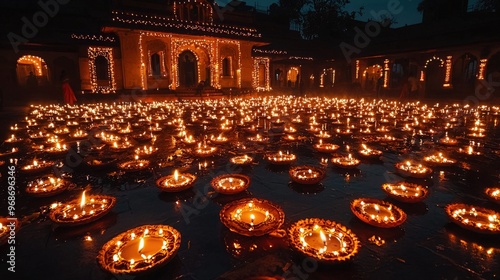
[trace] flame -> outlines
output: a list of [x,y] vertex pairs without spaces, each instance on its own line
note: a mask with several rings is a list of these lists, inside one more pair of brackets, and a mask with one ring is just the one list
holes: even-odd
[[174,172],[174,179],[177,183],[179,175],[178,172],[177,168]]
[[255,219],[255,215],[254,214],[250,214],[251,223],[253,223]]
[[37,160],[34,160],[33,162],[33,166],[36,166],[34,167],[38,166],[38,164]]
[[86,202],[85,191],[83,191],[80,204],[80,206],[83,210],[84,205],[85,207]]
[[379,212],[379,210],[380,210],[378,205],[376,204],[375,203],[374,207],[377,212]]
[[320,231],[320,237],[323,242],[324,246],[326,246],[326,237],[323,231],[321,229]]
[[143,237],[141,237],[140,240],[138,250],[139,254],[141,252],[145,245],[145,242]]

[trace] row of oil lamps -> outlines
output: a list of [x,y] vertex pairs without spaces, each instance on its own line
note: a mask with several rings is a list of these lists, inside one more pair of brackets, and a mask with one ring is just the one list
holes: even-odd
[[[140,273],[166,263],[174,257],[181,244],[181,234],[172,227],[164,225],[147,225],[129,230],[115,237],[103,246],[98,256],[99,264],[105,269],[113,273]],[[319,99],[314,101],[321,115],[311,117],[308,130],[320,141],[312,147],[320,152],[332,153],[338,149],[338,145],[322,142],[332,137],[331,132],[319,128],[325,117],[332,123],[339,126],[335,133],[348,136],[358,129],[354,124],[354,119],[361,125],[361,119],[379,116],[380,123],[388,125],[399,116],[405,116],[403,131],[414,131],[418,128],[437,119],[435,115],[424,115],[428,108],[413,105],[394,110],[389,106],[378,106],[387,112],[368,111],[360,115],[354,115],[348,109],[354,103],[350,101]],[[325,262],[336,262],[348,260],[359,251],[360,243],[354,232],[334,221],[312,218],[295,222],[288,230],[290,243],[295,249],[309,256]],[[169,110],[169,114],[180,116],[184,112],[174,108],[180,104],[168,105],[100,105],[96,108],[73,108],[74,112],[64,117],[61,109],[56,107],[36,108],[32,114],[35,118],[26,120],[28,128],[40,127],[37,121],[38,116],[52,116],[55,121],[46,127],[52,129],[56,135],[69,135],[75,139],[84,139],[89,134],[81,129],[70,134],[68,127],[78,127],[75,116],[80,115],[80,123],[88,123],[86,113],[91,121],[104,119],[99,116],[99,111],[105,112],[105,117],[119,116],[122,111],[122,121],[118,122],[124,124],[136,117],[143,118],[143,123],[151,123],[154,119],[149,116],[152,110]],[[232,202],[225,205],[220,213],[221,222],[232,231],[249,236],[259,236],[272,233],[280,228],[284,221],[284,214],[280,207],[266,200],[252,198]],[[63,203],[53,203],[49,218],[59,225],[74,226],[92,222],[109,213],[117,201],[114,197],[102,195],[89,195],[83,192],[81,198]],[[406,220],[405,212],[391,203],[370,198],[361,198],[351,201],[351,211],[361,220],[376,227],[397,227]],[[465,228],[484,233],[500,233],[499,215],[494,211],[478,207],[459,204],[450,204],[445,209],[452,221]],[[254,107],[257,111],[263,109],[262,104],[270,103],[266,115],[274,120],[274,125],[279,126],[285,124],[279,118],[283,111],[293,110],[283,106],[312,108],[311,104],[295,103],[288,98],[248,101],[245,107],[241,107],[243,128],[248,126],[256,118],[244,113]],[[420,185],[403,182],[395,184],[385,184],[381,187],[389,196],[404,202],[419,202],[428,195],[428,190]],[[212,189],[220,193],[229,195],[241,192],[250,186],[250,178],[240,174],[225,174],[211,180]],[[64,191],[69,185],[68,181],[50,176],[45,176],[29,183],[25,191],[35,196],[50,196]],[[171,175],[162,177],[156,181],[157,187],[166,192],[178,192],[191,188],[196,180],[196,175],[176,171]],[[289,169],[290,178],[299,185],[314,185],[322,181],[326,175],[324,169],[312,166],[294,166]],[[432,169],[422,164],[407,161],[396,164],[396,169],[402,176],[424,178],[432,174]],[[132,171],[149,167],[150,161],[138,157],[155,153],[157,148],[151,146],[136,149],[137,158],[119,164],[120,169]],[[289,165],[295,162],[297,156],[288,152],[266,153],[265,158],[274,165]],[[226,109],[237,104],[223,104],[224,109],[209,117],[221,118],[220,131],[231,131],[234,122],[220,116],[232,116],[236,112]],[[134,145],[111,134],[101,134],[101,140],[109,143],[111,149],[122,150],[131,149]],[[41,172],[52,166],[54,162],[36,159],[20,168],[25,172]],[[334,165],[344,168],[355,168],[361,161],[349,154],[331,159]],[[192,152],[199,157],[213,156],[219,148],[203,143],[198,143]],[[440,153],[423,158],[427,164],[447,165],[454,164],[455,160],[447,158]],[[43,139],[55,145],[57,151],[68,149],[54,137],[41,132],[30,136],[33,141]],[[174,127],[181,128],[180,139],[186,144],[197,143],[193,138],[181,133],[185,126],[182,118],[173,118],[170,122]],[[467,136],[480,139],[485,136],[482,123],[477,121]],[[359,152],[360,157],[379,158],[383,152],[364,146]],[[230,158],[231,163],[245,165],[252,164],[253,159],[246,154]],[[459,113],[455,106],[432,111],[455,116],[448,121],[453,124]],[[446,136],[438,141],[444,145],[457,145],[457,139]],[[487,194],[496,201],[500,200],[500,189],[488,189]],[[217,144],[227,143],[228,139],[220,135],[209,138],[211,142]],[[250,141],[266,143],[270,138],[258,135],[246,138]],[[126,135],[132,133],[132,124],[123,128],[116,128],[117,134]],[[24,140],[13,135],[5,143],[19,143]],[[365,122],[365,128],[358,131],[363,134],[371,134],[369,122]],[[205,102],[204,106],[219,110],[221,104]],[[197,111],[191,119],[203,123],[203,116]],[[7,228],[0,223],[0,242],[7,232]],[[296,128],[286,126],[284,131],[290,135],[296,133]],[[394,141],[395,137],[384,135],[378,141]],[[291,123],[302,123],[299,111],[292,111],[298,115]],[[156,124],[150,127],[150,132],[157,132],[162,129]],[[475,154],[470,145],[462,151],[467,154]],[[390,128],[378,127],[375,132],[386,133]],[[63,121],[67,120],[64,128],[54,128]],[[377,104],[365,103],[367,108],[374,109]],[[132,116],[129,110],[134,110],[138,115]],[[143,134],[146,140],[154,136]],[[15,126],[12,130],[17,131],[20,127]],[[19,152],[13,148],[9,153]]]

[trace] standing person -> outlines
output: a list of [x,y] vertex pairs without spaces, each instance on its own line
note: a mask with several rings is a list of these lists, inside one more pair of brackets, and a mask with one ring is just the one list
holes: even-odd
[[61,73],[60,80],[62,84],[63,99],[65,104],[73,105],[77,100],[75,95],[70,85],[69,84],[69,79],[65,71],[63,70]]
[[408,79],[409,95],[411,99],[417,99],[418,95],[418,88],[419,90],[418,82],[417,78],[414,76],[410,76]]

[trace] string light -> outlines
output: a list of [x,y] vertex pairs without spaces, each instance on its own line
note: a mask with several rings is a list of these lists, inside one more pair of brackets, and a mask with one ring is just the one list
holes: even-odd
[[310,61],[315,60],[311,57],[306,57],[294,56],[290,56],[289,59],[292,60],[312,60]]
[[426,62],[424,68],[428,68],[427,67],[430,62],[436,61],[439,61],[440,63],[439,67],[443,67],[444,66],[444,62],[441,58],[434,56],[430,59],[426,60]]
[[452,60],[452,56],[447,56],[446,59],[446,65],[445,76],[445,80],[443,86],[444,87],[451,87],[451,82],[450,84],[451,76]]
[[355,71],[355,79],[357,80],[359,79],[360,61],[358,60],[356,60]]
[[386,88],[388,87],[389,75],[389,69],[390,71],[389,63],[389,59],[385,59],[384,62],[384,74],[383,72],[384,77],[384,81],[383,87]]
[[[98,47],[89,47],[88,50],[89,63],[91,83],[92,92],[94,93],[98,92],[107,93],[115,92],[116,88],[114,72],[114,67],[113,50],[112,48]],[[109,85],[105,86],[99,85],[97,81],[97,77],[95,60],[98,56],[102,56],[107,60],[108,64],[107,71],[108,69],[108,77]]]
[[116,40],[115,38],[111,36],[99,35],[94,35],[76,34],[71,34],[71,38],[73,39],[82,40],[86,40],[102,42],[116,42]]
[[36,75],[38,76],[42,76],[43,74],[42,69],[42,65],[46,65],[44,60],[41,58],[37,56],[27,55],[20,57],[17,61],[18,64],[30,64],[34,65],[36,71]]
[[243,37],[261,38],[262,34],[255,29],[212,23],[202,22],[184,21],[173,18],[167,17],[147,15],[135,13],[127,12],[113,11],[112,21],[120,23],[141,25],[151,27],[159,27],[176,29],[182,32],[197,31],[206,34],[212,34]]
[[285,55],[289,53],[285,50],[264,50],[255,48],[252,50],[256,53],[267,54],[281,55]]
[[486,58],[484,59],[480,59],[479,70],[478,76],[478,80],[484,80],[484,76],[485,70],[487,63],[488,60]]
[[[258,91],[263,90],[267,91],[271,90],[270,83],[270,74],[269,65],[270,59],[267,57],[254,57],[253,62],[254,62],[253,81],[253,87]],[[264,77],[265,81],[264,82],[264,86],[259,85],[260,71],[260,65],[264,65],[265,69]]]

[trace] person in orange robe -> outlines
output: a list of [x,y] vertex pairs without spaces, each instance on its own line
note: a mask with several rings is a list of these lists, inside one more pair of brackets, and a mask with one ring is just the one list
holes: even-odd
[[63,95],[63,99],[65,104],[73,105],[77,100],[75,95],[69,83],[69,79],[66,74],[65,71],[62,71],[61,75],[62,89]]

